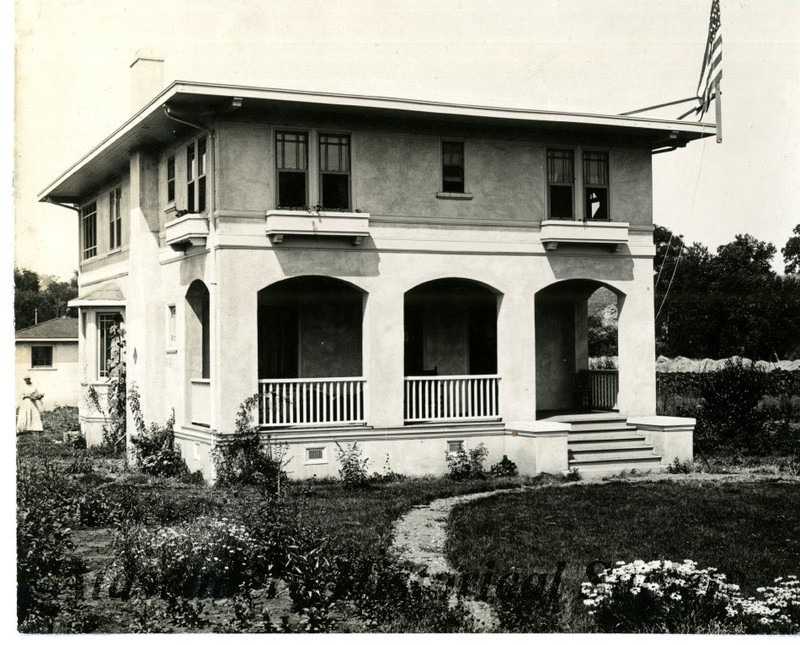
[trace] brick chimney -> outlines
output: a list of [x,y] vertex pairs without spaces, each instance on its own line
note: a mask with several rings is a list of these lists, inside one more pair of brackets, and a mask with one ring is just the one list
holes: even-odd
[[143,107],[157,95],[164,87],[164,58],[151,52],[139,51],[130,67],[131,71],[131,81],[130,98],[131,112],[135,113]]

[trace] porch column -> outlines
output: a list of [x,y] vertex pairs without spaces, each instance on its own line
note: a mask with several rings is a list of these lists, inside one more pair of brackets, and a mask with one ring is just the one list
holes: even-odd
[[534,421],[536,413],[535,329],[534,316],[534,293],[530,290],[517,287],[505,293],[500,302],[497,321],[498,357],[498,374],[500,378],[500,411],[503,421],[507,424],[511,422]]
[[402,426],[404,422],[404,297],[403,291],[396,289],[388,279],[378,288],[372,289],[366,300],[363,327],[363,361],[367,383],[366,423],[377,428]]
[[619,305],[618,329],[619,383],[618,406],[621,414],[646,416],[655,414],[656,406],[654,307],[652,276],[652,262],[648,260],[636,260],[634,266],[634,279],[626,284],[627,294]]

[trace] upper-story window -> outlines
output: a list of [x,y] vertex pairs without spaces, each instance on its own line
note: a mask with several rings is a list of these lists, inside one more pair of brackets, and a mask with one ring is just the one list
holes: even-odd
[[121,188],[117,187],[109,193],[109,249],[114,250],[120,248],[122,243],[122,229],[121,206]]
[[307,171],[308,167],[308,133],[292,132],[276,132],[277,203],[278,208],[306,208],[308,203],[307,195],[308,187]]
[[608,167],[608,152],[602,151],[584,151],[583,156],[583,177],[585,198],[584,205],[584,217],[588,220],[609,220]]
[[81,209],[82,249],[82,258],[85,260],[96,256],[97,252],[97,209],[96,202],[92,202]]
[[206,138],[204,137],[187,145],[187,210],[191,213],[203,213],[206,209],[206,181],[207,159],[207,145]]
[[574,169],[574,152],[570,149],[547,149],[548,186],[548,197],[549,219],[574,219],[573,195],[575,174]]
[[447,193],[465,193],[464,168],[464,142],[442,141],[442,192]]
[[176,178],[175,173],[175,156],[170,156],[167,160],[167,200],[170,204],[174,203],[176,194],[175,189]]
[[319,134],[320,196],[320,204],[323,209],[330,210],[350,210],[350,135],[339,135]]

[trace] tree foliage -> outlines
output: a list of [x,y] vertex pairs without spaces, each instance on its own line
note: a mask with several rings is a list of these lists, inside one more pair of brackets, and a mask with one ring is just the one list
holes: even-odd
[[68,301],[78,296],[77,273],[68,281],[58,281],[51,276],[41,276],[32,270],[14,268],[15,302],[14,300],[15,330],[27,328],[39,322],[43,322],[63,315],[76,316],[77,312],[67,306]]
[[770,264],[777,250],[771,243],[760,241],[748,234],[737,235],[731,243],[719,246],[715,255],[701,244],[686,245],[680,236],[659,225],[654,234],[656,249],[654,270],[657,352],[663,355],[718,359],[736,355],[757,359],[772,360],[794,358],[800,351],[800,280],[794,275],[776,275]]
[[788,274],[800,274],[800,223],[793,230],[793,236],[789,238],[785,246],[781,250],[784,259],[785,271]]

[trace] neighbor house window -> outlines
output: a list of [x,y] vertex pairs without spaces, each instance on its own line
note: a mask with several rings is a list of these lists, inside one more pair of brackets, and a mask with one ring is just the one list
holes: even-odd
[[574,219],[573,199],[574,181],[574,154],[572,150],[560,149],[549,149],[547,153],[549,218],[554,219]]
[[98,338],[98,378],[109,378],[112,359],[113,343],[115,332],[122,320],[120,313],[99,313],[97,318]]
[[109,197],[109,248],[112,250],[120,248],[121,244],[122,230],[121,207],[121,188],[118,187],[110,192]]
[[442,141],[442,191],[446,193],[465,193],[464,170],[464,142]]
[[583,177],[585,197],[585,208],[584,215],[586,220],[609,220],[609,196],[608,192],[609,174],[608,170],[609,164],[607,151],[584,151],[583,156]]
[[84,260],[93,257],[97,254],[97,212],[96,202],[95,201],[81,209],[82,247],[82,256]]
[[175,160],[174,156],[170,156],[167,160],[167,199],[168,203],[173,203],[175,200],[175,183],[176,179],[175,174]]
[[191,213],[203,213],[206,209],[206,181],[207,159],[207,147],[206,138],[203,137],[187,146],[187,210]]
[[31,367],[36,368],[50,368],[53,364],[53,346],[34,346],[31,347]]
[[320,189],[320,204],[323,209],[330,210],[349,210],[350,206],[350,137],[346,135],[334,135],[320,134],[319,141]]
[[278,191],[277,200],[278,208],[306,208],[308,203],[307,194],[308,144],[308,137],[307,133],[289,132],[276,132],[276,155],[277,187]]

